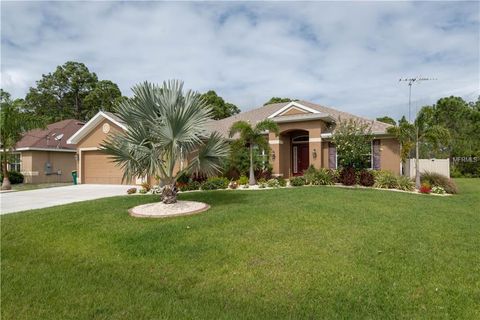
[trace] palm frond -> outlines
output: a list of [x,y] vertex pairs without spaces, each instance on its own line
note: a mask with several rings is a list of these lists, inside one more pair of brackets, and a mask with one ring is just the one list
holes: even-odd
[[[176,80],[163,82],[161,87],[146,82],[133,87],[134,97],[123,102],[117,108],[118,115],[127,125],[127,131],[121,134],[116,134],[102,144],[104,151],[111,155],[112,159],[124,172],[124,179],[130,179],[137,176],[159,176],[164,182],[171,183],[175,180],[178,164],[188,154],[197,151],[198,155],[193,156],[192,163],[196,163],[195,171],[205,171],[209,174],[219,168],[218,158],[222,158],[227,149],[222,143],[219,136],[208,136],[206,129],[207,122],[211,120],[211,110],[197,92],[189,91],[183,93],[183,82]],[[212,143],[208,140],[212,138]]]
[[267,131],[274,132],[278,137],[279,133],[279,127],[277,123],[270,119],[266,119],[256,124],[255,129],[256,131],[261,132]]

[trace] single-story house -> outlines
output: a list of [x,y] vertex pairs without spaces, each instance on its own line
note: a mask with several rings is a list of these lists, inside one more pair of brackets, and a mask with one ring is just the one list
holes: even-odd
[[276,136],[273,132],[268,133],[268,139],[271,150],[270,160],[273,167],[273,175],[287,178],[295,175],[299,175],[311,165],[317,168],[327,168],[336,169],[338,165],[338,159],[335,146],[331,141],[333,131],[339,119],[343,120],[354,119],[360,122],[370,123],[372,134],[374,138],[371,143],[370,161],[371,169],[380,170],[388,170],[399,175],[401,170],[400,145],[397,139],[388,134],[387,130],[391,125],[379,121],[371,120],[331,108],[305,101],[294,101],[267,105],[223,119],[214,122],[212,128],[221,133],[224,137],[228,137],[228,131],[233,123],[240,120],[247,121],[253,124],[265,119],[270,119],[277,123],[280,129],[280,135]]
[[[268,139],[271,150],[270,160],[273,168],[273,175],[287,178],[301,173],[311,165],[320,168],[337,168],[337,156],[335,146],[331,143],[332,133],[338,119],[355,119],[371,123],[373,137],[370,159],[371,168],[378,170],[388,170],[396,174],[400,174],[401,165],[400,154],[400,145],[397,139],[387,133],[389,124],[363,118],[344,112],[305,101],[290,102],[270,104],[223,119],[210,122],[209,128],[218,132],[228,139],[228,130],[234,122],[241,120],[249,121],[253,124],[267,118],[271,119],[279,125],[281,135],[277,136],[273,133],[265,133]],[[77,145],[78,170],[81,183],[91,183],[114,184],[121,183],[123,173],[120,168],[111,162],[108,155],[104,154],[99,147],[101,143],[109,134],[127,129],[124,123],[112,113],[100,111],[75,134],[67,142]],[[132,183],[140,183],[142,179],[138,179]]]
[[72,177],[71,172],[77,169],[76,158],[76,146],[71,144],[67,144],[67,140],[82,127],[84,123],[74,119],[68,119],[50,124],[44,129],[35,129],[27,132],[17,144],[13,153],[13,159],[9,164],[9,169],[21,172],[24,176],[24,183],[47,183],[68,182],[72,181]]

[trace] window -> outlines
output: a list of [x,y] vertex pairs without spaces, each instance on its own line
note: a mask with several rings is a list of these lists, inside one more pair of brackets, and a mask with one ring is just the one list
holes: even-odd
[[15,171],[20,172],[21,170],[21,154],[19,153],[15,153],[11,155],[9,163],[9,170],[11,171]]
[[[365,154],[364,157],[363,162],[361,166],[362,169],[373,169],[373,141],[372,141],[368,144],[370,144],[369,153]],[[340,166],[339,165],[339,163],[341,163],[342,156],[337,153],[337,149],[335,147],[335,152],[336,166],[337,170]]]
[[309,135],[300,135],[302,136],[298,136],[292,139],[292,143],[301,142],[308,142],[309,140]]

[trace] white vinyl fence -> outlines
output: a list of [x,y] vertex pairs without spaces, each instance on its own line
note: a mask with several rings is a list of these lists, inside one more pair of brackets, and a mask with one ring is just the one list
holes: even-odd
[[[450,163],[449,159],[419,159],[419,165],[420,173],[427,171],[441,174],[445,176],[450,177]],[[415,176],[415,172],[416,168],[415,163],[415,159],[407,159],[404,169],[404,174],[409,177],[414,178]]]

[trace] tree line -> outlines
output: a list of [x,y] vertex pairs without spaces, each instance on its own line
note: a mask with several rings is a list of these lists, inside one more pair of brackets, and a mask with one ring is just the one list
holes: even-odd
[[402,148],[402,160],[413,157],[415,153],[415,145],[418,129],[419,153],[420,158],[450,158],[452,162],[452,176],[469,176],[480,177],[480,97],[474,102],[468,102],[460,97],[451,96],[439,99],[435,104],[423,106],[420,110],[414,122],[410,123],[403,116],[398,122],[387,116],[376,119],[395,126],[388,130],[399,138]]
[[[102,80],[84,64],[79,62],[69,61],[57,67],[54,71],[43,75],[28,91],[24,98],[12,99],[12,102],[24,112],[43,117],[49,122],[53,122],[71,118],[83,121],[87,121],[95,115],[100,110],[104,111],[115,112],[115,106],[129,99],[123,95],[117,84],[110,80]],[[221,119],[239,113],[240,109],[234,104],[227,102],[214,91],[212,90],[200,95],[212,107],[212,118]],[[11,95],[3,91],[5,95]]]

